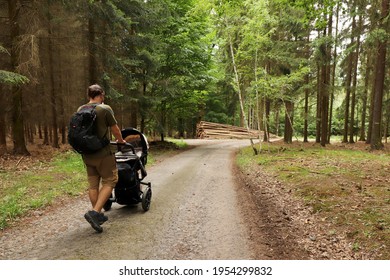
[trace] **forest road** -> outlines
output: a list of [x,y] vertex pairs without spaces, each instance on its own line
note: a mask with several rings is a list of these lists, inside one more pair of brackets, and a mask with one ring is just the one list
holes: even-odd
[[235,182],[232,169],[234,152],[237,148],[250,145],[248,140],[188,140],[189,144],[195,147],[171,157],[147,169],[149,175],[143,180],[152,182],[153,195],[150,211],[144,212],[141,206],[124,206],[114,203],[112,209],[106,213],[110,220],[103,225],[104,231],[100,234],[96,233],[85,220],[83,215],[90,206],[87,198],[77,199],[38,216],[25,226],[5,231],[0,238],[0,259],[117,259],[137,260],[160,259],[182,259],[186,260],[207,259],[253,259],[248,233],[242,216],[239,209]]

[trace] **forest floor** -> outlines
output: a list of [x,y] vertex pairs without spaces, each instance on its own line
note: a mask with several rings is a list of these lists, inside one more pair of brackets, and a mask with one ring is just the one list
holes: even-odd
[[[252,202],[246,213],[258,213],[248,219],[253,237],[266,236],[271,247],[281,251],[276,252],[275,256],[290,258],[293,251],[293,258],[326,259],[390,259],[390,214],[390,180],[388,175],[390,170],[390,145],[386,143],[383,150],[370,152],[369,146],[361,142],[350,144],[336,142],[323,148],[314,142],[285,144],[281,141],[264,144],[262,153],[254,160],[240,168],[238,172],[241,180],[245,185],[241,197],[245,197]],[[252,149],[248,148],[246,153],[252,153]]]
[[[324,208],[324,196],[337,197],[340,192],[321,194],[319,199],[314,199],[314,189],[310,190],[311,198],[309,202],[296,195],[298,189],[296,185],[280,179],[280,174],[275,173],[259,164],[253,164],[243,169],[237,167],[233,168],[236,182],[236,190],[239,209],[249,236],[249,241],[254,259],[368,259],[385,259],[389,257],[389,249],[385,240],[381,242],[382,235],[386,235],[390,229],[388,221],[379,216],[369,225],[370,231],[353,228],[347,218],[343,219],[339,217],[346,217],[345,213],[356,212],[358,216],[365,211],[364,204],[388,207],[390,192],[388,174],[389,170],[388,161],[382,166],[365,161],[363,167],[361,161],[355,169],[366,168],[370,172],[361,183],[357,184],[345,177],[327,175],[329,180],[336,180],[342,192],[347,192],[343,205],[333,204],[331,211]],[[47,168],[47,164],[52,158],[55,149],[35,145],[28,147],[33,156],[27,157],[20,157],[9,155],[0,158],[0,172],[19,173],[36,168],[37,172],[41,169]],[[11,242],[16,239],[19,246],[29,243],[30,237],[25,230],[17,231],[19,227],[25,227],[46,215],[59,209],[68,207],[81,197],[68,197],[57,201],[50,206],[40,210],[36,210],[13,222],[9,228],[0,232],[0,239]],[[151,145],[151,152],[156,155],[156,165],[160,164],[166,159],[182,151],[173,149],[172,146]],[[325,149],[329,150],[353,150],[367,152],[367,145],[360,143],[354,144],[333,144]],[[309,150],[317,144],[297,142],[287,146],[281,143],[277,143],[278,154],[291,149],[302,149]],[[371,186],[384,186],[386,195],[373,202],[375,196],[367,190]],[[318,163],[308,160],[304,162],[306,168],[312,170],[312,176],[317,174]],[[384,155],[388,158],[390,147],[386,143],[385,150],[373,153],[379,157]],[[3,252],[0,259],[14,258],[12,253]],[[313,185],[324,185],[323,178],[315,179]],[[302,159],[298,157],[293,159],[289,157],[290,162],[297,161],[302,163]],[[335,160],[331,159],[338,169],[342,169]],[[357,220],[367,223],[360,215]],[[35,229],[33,234],[39,234],[39,229]],[[23,252],[23,248],[16,248],[18,252]],[[290,174],[298,170],[289,169]],[[86,203],[84,194],[82,203]],[[14,236],[19,234],[27,236]],[[366,237],[363,241],[362,235]],[[288,168],[284,167],[283,172]]]

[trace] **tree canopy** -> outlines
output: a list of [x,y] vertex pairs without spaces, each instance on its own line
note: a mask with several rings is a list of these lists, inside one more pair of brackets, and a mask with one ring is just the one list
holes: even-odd
[[311,137],[324,146],[328,144],[332,135],[340,135],[343,142],[365,141],[374,149],[379,149],[389,133],[390,118],[389,95],[390,72],[389,43],[389,0],[294,0],[133,0],[129,1],[113,0],[66,1],[54,0],[0,0],[0,102],[0,153],[6,153],[12,140],[14,153],[27,154],[26,143],[42,139],[42,143],[58,147],[66,142],[66,133],[69,117],[76,108],[86,101],[86,88],[94,82],[102,85],[122,127],[133,126],[152,137],[195,137],[197,123],[201,120],[231,124],[265,131],[265,141],[270,133],[281,135],[287,143],[301,135],[306,142]]

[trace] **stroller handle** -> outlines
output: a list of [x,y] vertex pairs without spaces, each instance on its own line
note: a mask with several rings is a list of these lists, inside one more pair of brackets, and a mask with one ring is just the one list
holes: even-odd
[[122,147],[126,147],[130,148],[133,153],[136,154],[134,147],[132,144],[126,142],[124,143],[119,143],[114,141],[110,141],[110,144],[113,145],[117,146],[118,147],[118,151],[121,151]]

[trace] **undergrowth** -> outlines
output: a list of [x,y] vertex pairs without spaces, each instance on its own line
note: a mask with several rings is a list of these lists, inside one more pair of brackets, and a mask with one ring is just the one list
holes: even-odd
[[86,188],[86,177],[82,161],[80,156],[72,152],[57,153],[51,162],[43,163],[36,163],[27,170],[17,170],[0,173],[1,186],[0,191],[0,229],[4,229],[8,224],[29,211],[43,207],[52,204],[55,199],[61,196],[77,196],[83,193]]
[[238,164],[243,170],[252,167],[260,168],[277,177],[289,187],[293,193],[306,203],[312,210],[332,223],[336,230],[346,233],[347,237],[351,239],[354,250],[367,250],[369,254],[381,259],[390,259],[390,181],[388,176],[390,169],[390,156],[387,152],[372,153],[364,149],[352,149],[331,145],[325,148],[314,145],[287,145],[279,143],[267,145],[258,156],[254,156],[250,147],[241,150],[237,158]]

